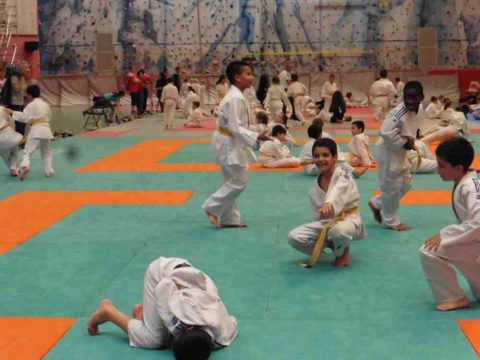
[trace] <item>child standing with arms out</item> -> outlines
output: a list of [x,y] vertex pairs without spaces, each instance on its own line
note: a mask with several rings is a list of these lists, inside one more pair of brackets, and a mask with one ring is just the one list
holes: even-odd
[[424,100],[423,87],[419,81],[408,81],[404,88],[404,101],[390,112],[380,128],[380,138],[376,144],[377,148],[375,157],[377,161],[380,184],[381,194],[371,199],[369,205],[377,222],[382,223],[388,228],[398,231],[405,231],[410,230],[410,226],[400,223],[398,212],[401,198],[407,193],[411,186],[411,176],[410,165],[406,151],[414,149],[414,143],[421,118],[425,115],[419,104]]
[[358,210],[359,193],[356,185],[350,173],[336,165],[337,157],[337,144],[331,139],[323,138],[315,141],[312,151],[315,164],[319,169],[319,175],[310,191],[309,196],[315,221],[296,228],[288,234],[289,244],[296,249],[309,255],[311,254],[321,231],[330,222],[343,214],[345,218],[332,226],[328,231],[325,245],[333,250],[335,257],[335,265],[339,267],[349,266],[349,245],[351,240],[362,239],[366,233]]
[[235,318],[229,315],[226,308],[220,298],[216,287],[212,280],[203,272],[195,268],[185,259],[160,257],[148,265],[144,278],[143,303],[135,305],[132,310],[132,318],[116,308],[110,300],[106,299],[102,301],[87,323],[87,330],[91,336],[99,335],[99,326],[107,322],[111,322],[123,330],[128,336],[130,346],[147,349],[162,349],[171,347],[176,359],[208,359],[212,349],[219,349],[227,346],[237,337],[237,323]]
[[300,160],[297,158],[292,156],[286,142],[286,138],[287,130],[281,125],[277,125],[273,127],[272,132],[273,141],[265,141],[261,146],[259,159],[262,166],[269,168],[288,168],[300,166]]
[[431,238],[427,240],[420,249],[420,260],[427,280],[436,299],[440,304],[435,308],[440,311],[449,311],[469,306],[469,301],[460,287],[459,287],[454,267],[467,279],[475,300],[480,301],[480,182],[475,171],[468,170],[474,159],[474,150],[469,141],[463,138],[453,138],[440,144],[436,150],[439,173],[443,181],[453,181],[452,207],[458,223],[447,226]]
[[40,145],[41,155],[43,161],[45,177],[51,177],[54,172],[52,165],[52,161],[53,157],[50,148],[50,141],[54,138],[50,128],[51,114],[50,106],[40,98],[40,88],[36,85],[29,85],[26,90],[26,96],[29,103],[22,112],[5,109],[6,112],[11,115],[15,121],[30,124],[30,129],[24,151],[23,158],[21,164],[20,179],[24,180],[29,172],[30,166],[30,160],[32,155]]
[[351,166],[357,167],[358,166],[365,167],[369,167],[372,165],[373,157],[370,150],[369,141],[369,137],[365,133],[365,126],[364,122],[359,120],[352,122],[351,128],[352,138],[348,146],[349,151],[348,162]]

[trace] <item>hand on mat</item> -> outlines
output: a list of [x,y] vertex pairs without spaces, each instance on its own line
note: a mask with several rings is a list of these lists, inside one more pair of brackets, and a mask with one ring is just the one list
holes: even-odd
[[429,251],[437,251],[439,246],[441,242],[441,239],[440,234],[437,234],[427,240],[424,244],[424,248]]
[[408,138],[406,143],[402,146],[407,150],[413,150],[414,148],[414,139],[410,138]]
[[263,132],[258,135],[257,140],[265,141],[272,140],[272,138],[268,136],[267,137],[268,130],[267,130]]
[[325,203],[319,211],[318,215],[318,219],[320,220],[333,218],[335,216],[335,212],[332,204],[330,203]]

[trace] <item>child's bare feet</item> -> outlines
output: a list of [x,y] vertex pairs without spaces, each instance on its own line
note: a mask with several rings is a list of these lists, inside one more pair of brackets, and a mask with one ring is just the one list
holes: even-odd
[[132,313],[132,317],[135,319],[139,320],[143,320],[143,305],[141,304],[136,304],[133,306]]
[[208,219],[213,226],[217,227],[221,227],[220,223],[218,221],[218,217],[213,214],[209,212],[206,212]]
[[15,169],[10,169],[10,176],[15,177],[17,177],[19,174],[17,170]]
[[98,326],[104,323],[108,320],[108,311],[112,304],[110,300],[105,299],[100,302],[98,307],[91,317],[87,324],[87,329],[90,335],[99,335],[99,330]]
[[349,247],[346,247],[342,256],[340,257],[336,257],[334,263],[335,266],[338,267],[345,267],[349,265],[350,260],[349,251]]
[[446,302],[439,305],[435,308],[439,311],[449,311],[464,308],[466,308],[470,306],[470,304],[469,300],[465,297],[461,299],[456,301]]
[[24,181],[29,171],[29,168],[27,167],[23,167],[20,172],[20,180]]
[[220,227],[225,228],[243,228],[247,227],[247,224],[243,223],[238,223],[240,224],[220,224]]
[[399,224],[390,228],[393,230],[398,231],[407,231],[411,230],[411,227],[409,225],[405,224]]
[[356,179],[360,178],[368,169],[368,167],[364,167],[359,169],[354,169],[353,172],[353,177]]
[[374,220],[381,224],[382,222],[382,218],[380,210],[375,207],[372,202],[373,201],[369,201],[368,204],[373,213]]

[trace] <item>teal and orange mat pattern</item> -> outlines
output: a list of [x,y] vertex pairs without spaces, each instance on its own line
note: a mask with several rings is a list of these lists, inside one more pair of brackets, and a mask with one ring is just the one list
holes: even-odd
[[[418,249],[425,240],[455,220],[449,202],[451,184],[442,182],[438,175],[419,175],[414,177],[413,192],[401,207],[401,219],[414,228],[408,232],[397,233],[383,228],[374,222],[367,206],[368,199],[378,187],[376,170],[369,171],[357,181],[361,195],[361,214],[368,231],[367,239],[352,243],[350,267],[342,269],[333,268],[331,254],[324,255],[314,269],[303,269],[296,264],[306,258],[287,244],[287,232],[311,219],[308,192],[314,180],[298,169],[291,171],[266,171],[254,166],[249,173],[248,187],[238,201],[247,229],[213,229],[201,209],[203,200],[221,185],[221,176],[212,160],[208,132],[165,132],[154,138],[110,131],[101,136],[80,136],[53,142],[55,177],[43,179],[40,158],[34,157],[28,179],[22,182],[3,173],[0,178],[0,359],[173,359],[171,351],[142,350],[129,347],[127,337],[121,330],[109,324],[101,327],[101,336],[88,336],[86,329],[87,320],[102,299],[109,298],[123,311],[129,313],[133,305],[142,301],[143,274],[149,262],[160,256],[183,257],[210,275],[230,313],[238,319],[238,337],[229,347],[213,353],[212,359],[477,359],[480,352],[480,305],[472,299],[465,282],[461,281],[472,301],[472,308],[446,313],[435,312],[435,303],[419,264]],[[335,137],[348,137],[346,125],[328,130]],[[476,151],[480,154],[480,136],[474,135]],[[305,127],[294,135],[305,137]]]

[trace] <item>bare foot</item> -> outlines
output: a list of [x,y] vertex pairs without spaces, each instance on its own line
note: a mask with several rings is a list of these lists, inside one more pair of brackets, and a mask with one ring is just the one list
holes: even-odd
[[361,177],[368,169],[368,167],[363,167],[365,168],[358,169],[354,169],[353,172],[353,177],[357,179]]
[[20,172],[20,180],[24,181],[29,171],[29,168],[27,167],[23,167]]
[[335,266],[338,267],[345,267],[349,265],[350,260],[349,251],[349,247],[346,247],[342,256],[340,257],[336,257],[334,263]]
[[409,225],[405,224],[401,224],[391,227],[392,230],[399,231],[407,231],[411,230],[411,227]]
[[208,219],[212,225],[218,228],[221,227],[220,223],[218,221],[218,217],[213,214],[209,212],[206,212]]
[[225,228],[243,228],[247,227],[247,224],[243,223],[238,223],[240,224],[220,224],[220,227]]
[[135,319],[139,320],[143,320],[143,305],[141,304],[136,304],[133,306],[132,313],[132,317]]
[[456,301],[446,302],[441,304],[436,307],[436,310],[441,311],[449,311],[464,308],[470,307],[470,303],[468,299],[465,297],[461,299]]
[[373,213],[373,216],[376,222],[377,221],[378,223],[382,223],[382,218],[380,210],[375,207],[372,202],[373,201],[369,201],[368,204]]
[[17,170],[15,169],[10,169],[10,176],[15,177],[17,177],[19,174]]
[[90,335],[94,336],[95,335],[99,335],[99,330],[98,326],[106,322],[109,319],[107,318],[108,308],[112,305],[111,300],[105,299],[100,302],[98,307],[91,317],[87,324],[87,329]]

